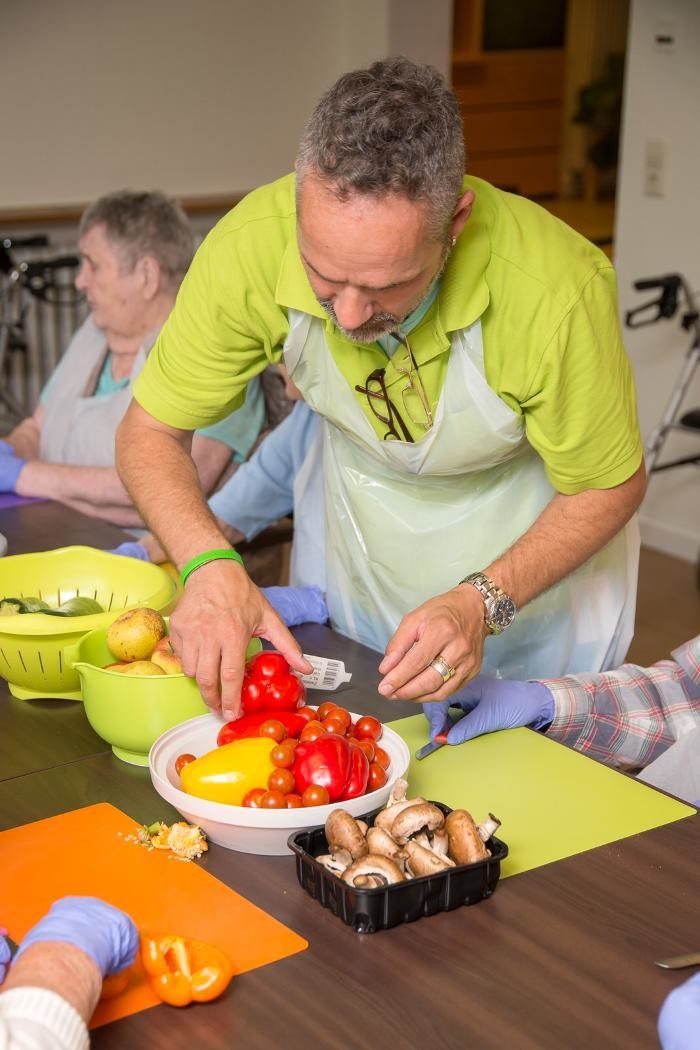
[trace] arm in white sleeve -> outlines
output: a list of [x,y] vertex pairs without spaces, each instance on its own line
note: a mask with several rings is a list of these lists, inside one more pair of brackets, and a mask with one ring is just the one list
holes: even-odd
[[0,994],[0,1050],[89,1050],[89,1037],[87,1027],[77,1010],[57,993],[43,988],[21,987]]
[[293,511],[293,484],[297,473],[307,454],[315,433],[317,418],[304,402],[298,402],[288,417],[265,438],[251,459],[242,465],[222,489],[209,499],[209,507],[216,516],[240,531],[249,541],[267,526]]

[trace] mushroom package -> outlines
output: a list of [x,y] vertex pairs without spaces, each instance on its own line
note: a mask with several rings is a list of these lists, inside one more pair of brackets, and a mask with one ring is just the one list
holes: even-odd
[[492,856],[486,845],[500,825],[500,821],[491,814],[482,824],[477,824],[465,809],[454,810],[445,815],[438,806],[421,798],[408,799],[406,795],[408,787],[406,780],[398,779],[394,785],[386,807],[377,814],[371,828],[342,809],[335,809],[326,820],[325,829],[328,853],[315,859],[328,870],[354,888],[371,889],[389,886],[411,878],[437,874],[452,868],[477,862]]

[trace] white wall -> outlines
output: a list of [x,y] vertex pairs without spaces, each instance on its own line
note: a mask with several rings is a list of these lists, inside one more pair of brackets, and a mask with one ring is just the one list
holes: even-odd
[[26,0],[2,5],[0,32],[0,127],[3,161],[0,170],[0,209],[84,203],[109,190],[125,186],[162,189],[178,196],[224,195],[246,191],[291,169],[302,125],[318,95],[344,71],[398,51],[449,70],[451,0],[207,0]]
[[[643,303],[645,294],[632,290],[633,279],[671,272],[685,273],[693,289],[700,289],[700,4],[697,0],[632,0],[627,64],[621,170],[618,185],[617,229],[615,239],[621,310]],[[700,470],[691,466],[652,476],[641,516],[643,541],[649,545],[694,561],[700,547]],[[642,432],[645,438],[661,418],[664,406],[680,370],[689,340],[676,319],[626,333],[626,343],[636,374]],[[646,196],[644,170],[647,143],[660,141],[664,148],[663,196]],[[700,440],[679,435],[670,437],[664,452],[675,456],[700,452]],[[688,408],[700,405],[700,368],[683,404]],[[676,42],[672,51],[665,53],[653,42],[656,32],[671,32]]]

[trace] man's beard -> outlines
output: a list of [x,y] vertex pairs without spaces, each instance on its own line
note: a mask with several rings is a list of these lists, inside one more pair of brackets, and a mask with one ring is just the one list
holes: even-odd
[[423,303],[430,293],[435,282],[439,279],[443,272],[449,255],[449,247],[446,246],[439,268],[429,285],[421,294],[414,304],[409,308],[401,318],[387,312],[383,312],[372,315],[369,319],[356,328],[352,329],[347,329],[339,323],[330,299],[318,299],[319,303],[329,316],[338,329],[351,341],[366,344],[371,343],[384,336],[400,329],[402,323]]

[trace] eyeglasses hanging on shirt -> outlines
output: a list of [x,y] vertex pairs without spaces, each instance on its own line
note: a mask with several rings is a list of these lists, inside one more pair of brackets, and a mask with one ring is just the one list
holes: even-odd
[[[427,431],[431,429],[434,421],[429,402],[421,379],[418,365],[406,336],[397,330],[390,335],[406,349],[406,366],[401,366],[397,361],[393,362],[395,370],[407,379],[405,385],[401,387],[402,406],[407,416],[415,426]],[[412,443],[414,439],[396,405],[389,397],[385,383],[385,368],[377,368],[368,376],[364,386],[359,384],[354,387],[356,391],[367,396],[369,406],[376,418],[388,428],[382,440],[404,440]]]

